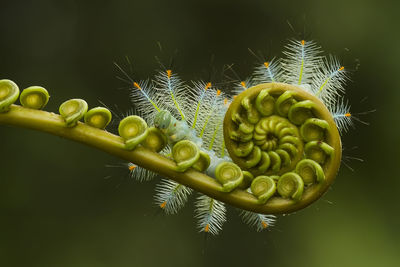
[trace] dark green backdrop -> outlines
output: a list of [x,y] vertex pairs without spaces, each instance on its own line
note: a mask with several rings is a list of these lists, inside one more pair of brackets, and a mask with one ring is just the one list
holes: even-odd
[[122,62],[126,54],[133,59],[138,78],[147,78],[158,66],[153,56],[159,55],[158,40],[165,49],[164,59],[178,50],[175,57],[177,69],[186,80],[207,78],[212,68],[221,68],[223,64],[234,63],[236,71],[243,78],[251,72],[255,60],[246,48],[263,51],[267,55],[281,56],[282,47],[288,38],[296,37],[287,21],[299,32],[306,31],[306,38],[318,41],[328,53],[339,55],[349,69],[354,70],[347,94],[356,112],[376,108],[377,112],[365,117],[371,126],[357,124],[356,129],[344,137],[345,155],[364,158],[364,163],[350,162],[355,172],[343,167],[332,189],[319,201],[307,209],[292,215],[279,218],[277,226],[259,234],[243,225],[232,209],[221,235],[204,242],[203,235],[197,233],[191,204],[178,215],[169,217],[158,214],[152,203],[155,183],[141,184],[125,178],[123,169],[105,168],[106,164],[118,164],[119,160],[96,150],[55,137],[23,129],[0,126],[0,266],[226,266],[335,266],[399,266],[400,219],[398,203],[400,182],[398,175],[399,157],[399,124],[398,111],[400,91],[400,67],[399,5],[396,1],[350,0],[324,1],[216,1],[130,1],[114,0],[106,3],[77,1],[2,1],[0,7],[0,78],[12,79],[22,88],[32,85],[41,85],[47,88],[52,96],[47,109],[56,112],[59,105],[68,98],[84,98],[92,107],[101,100],[110,105],[117,104],[123,110],[129,107],[127,92],[119,89],[120,85],[112,61]]

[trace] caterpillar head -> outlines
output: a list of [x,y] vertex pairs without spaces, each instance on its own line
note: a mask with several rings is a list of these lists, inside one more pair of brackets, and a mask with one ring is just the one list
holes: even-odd
[[280,83],[266,83],[252,87],[238,95],[231,104],[225,116],[224,123],[224,139],[231,158],[244,171],[248,172],[254,177],[251,182],[251,189],[254,195],[258,197],[260,204],[264,204],[263,211],[267,213],[286,213],[303,208],[318,199],[329,187],[332,183],[340,166],[341,156],[341,143],[339,133],[333,118],[329,111],[319,99],[296,86]]
[[170,112],[166,110],[163,110],[156,114],[156,115],[154,119],[154,126],[164,132],[166,131],[170,124],[172,119],[172,116]]

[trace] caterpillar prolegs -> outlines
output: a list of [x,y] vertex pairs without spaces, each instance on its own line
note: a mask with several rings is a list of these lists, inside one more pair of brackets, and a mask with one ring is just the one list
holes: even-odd
[[130,173],[142,181],[150,179],[158,174],[164,178],[156,187],[155,203],[168,214],[175,214],[184,206],[193,192],[198,191],[200,195],[195,199],[195,217],[198,221],[199,230],[211,234],[218,234],[226,220],[227,204],[242,210],[239,214],[245,222],[260,231],[274,224],[276,214],[286,214],[303,208],[320,198],[333,182],[340,165],[342,152],[340,134],[346,131],[353,122],[349,107],[343,99],[344,87],[348,74],[335,57],[322,57],[320,48],[313,41],[293,40],[286,46],[285,59],[266,61],[256,67],[253,75],[244,81],[238,81],[234,89],[217,86],[210,82],[194,82],[190,84],[184,83],[172,69],[164,69],[150,81],[136,81],[126,74],[135,113],[119,121],[118,137],[104,130],[112,118],[110,111],[103,107],[88,109],[88,104],[82,99],[72,99],[63,103],[59,110],[60,116],[39,110],[45,106],[50,96],[43,87],[31,87],[23,90],[19,99],[23,107],[13,104],[19,97],[19,87],[10,80],[0,80],[0,124],[10,124],[44,131],[90,145],[126,160]]

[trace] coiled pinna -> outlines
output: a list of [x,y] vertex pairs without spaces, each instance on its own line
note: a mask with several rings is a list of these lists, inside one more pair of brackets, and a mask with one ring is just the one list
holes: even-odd
[[[269,198],[265,211],[286,213],[306,206],[320,197],[327,189],[335,177],[339,167],[341,158],[341,146],[340,137],[332,115],[321,101],[312,95],[295,86],[279,83],[270,83],[255,86],[238,95],[226,113],[224,125],[225,142],[232,159],[244,170],[249,171],[255,178],[251,186],[253,193],[258,196],[261,202],[266,203]],[[259,191],[265,191],[262,195]],[[273,179],[274,175],[279,177]]]

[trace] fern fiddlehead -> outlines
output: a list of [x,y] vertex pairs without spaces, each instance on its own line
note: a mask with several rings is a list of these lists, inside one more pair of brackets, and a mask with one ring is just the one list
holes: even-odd
[[[339,133],[332,116],[326,107],[319,99],[295,86],[277,83],[270,83],[255,86],[238,95],[227,111],[224,124],[225,143],[233,161],[237,163],[242,169],[250,172],[255,178],[253,182],[261,202],[265,202],[269,199],[270,212],[275,213],[278,209],[282,212],[289,212],[306,206],[320,197],[329,187],[336,176],[341,160],[341,145]],[[269,176],[280,176],[276,185],[278,190],[275,196],[270,182],[266,182]],[[318,175],[318,179],[310,178],[307,168],[313,168]],[[307,180],[307,187],[304,189],[303,180]],[[236,120],[240,116],[243,120]],[[263,184],[266,189],[261,189]],[[288,197],[291,192],[293,197]],[[262,195],[259,191],[265,191]],[[244,122],[246,126],[242,126]]]
[[344,83],[347,77],[344,68],[334,59],[327,60],[321,56],[319,48],[312,42],[294,40],[287,46],[286,59],[265,62],[257,68],[252,79],[239,81],[233,97],[216,88],[209,82],[196,82],[191,86],[187,85],[170,69],[160,72],[153,82],[143,81],[137,82],[130,78],[131,94],[137,113],[121,120],[118,130],[119,136],[104,131],[111,119],[111,112],[101,106],[88,110],[88,104],[82,99],[72,99],[65,102],[59,108],[59,115],[40,110],[46,105],[49,98],[48,92],[43,87],[29,87],[21,93],[20,101],[22,106],[14,105],[19,95],[18,85],[9,80],[0,80],[0,123],[34,129],[71,139],[97,148],[127,161],[131,174],[144,170],[139,176],[144,180],[156,173],[173,181],[165,180],[157,186],[156,204],[168,214],[175,213],[184,206],[194,189],[202,194],[196,200],[195,216],[199,221],[200,231],[217,235],[226,219],[225,203],[244,210],[240,213],[244,221],[260,231],[274,224],[274,214],[287,213],[304,208],[322,196],[333,182],[340,165],[342,151],[339,131],[344,132],[352,123],[349,107],[342,97]]

